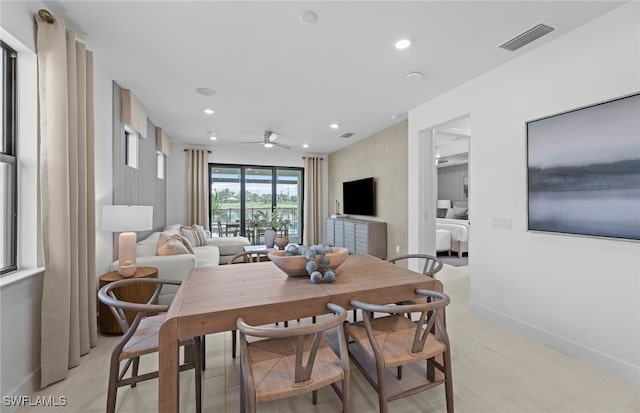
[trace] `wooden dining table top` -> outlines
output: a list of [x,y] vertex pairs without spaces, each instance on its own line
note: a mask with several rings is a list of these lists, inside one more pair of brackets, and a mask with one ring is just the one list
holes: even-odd
[[182,339],[235,329],[237,317],[243,317],[247,323],[257,325],[302,318],[327,313],[326,303],[333,302],[347,309],[352,308],[348,302],[353,299],[378,304],[388,304],[417,297],[414,291],[419,288],[443,292],[442,283],[435,279],[368,255],[351,255],[336,271],[336,282],[330,283],[312,284],[307,276],[289,277],[271,262],[265,262],[197,268],[191,271],[182,283],[167,313],[166,319],[160,331],[159,412],[178,412],[178,341]]

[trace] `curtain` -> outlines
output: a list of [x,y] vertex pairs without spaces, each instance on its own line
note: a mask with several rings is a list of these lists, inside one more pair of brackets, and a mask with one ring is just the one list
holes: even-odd
[[202,225],[205,229],[210,230],[209,225],[209,207],[208,168],[208,150],[192,149],[187,149],[187,189],[188,193],[187,208],[187,225]]
[[322,158],[316,157],[306,157],[304,163],[304,225],[303,244],[308,246],[317,244],[321,242],[321,232],[323,219],[321,206],[322,200]]
[[94,131],[93,86],[93,66],[92,53],[86,50],[85,45],[76,41],[74,33],[66,30],[63,20],[56,17],[53,23],[48,23],[36,14],[39,98],[40,141],[41,220],[43,243],[43,256],[45,268],[41,312],[41,387],[66,379],[68,369],[80,365],[80,356],[89,352],[97,343],[95,249]]

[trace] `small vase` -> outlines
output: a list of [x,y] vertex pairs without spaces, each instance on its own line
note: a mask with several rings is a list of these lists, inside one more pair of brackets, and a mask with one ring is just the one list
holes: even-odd
[[275,245],[281,250],[285,248],[289,243],[289,241],[288,237],[276,237],[275,240]]
[[266,247],[267,248],[273,248],[274,246],[274,242],[276,238],[276,231],[273,229],[266,229],[264,232],[264,239]]

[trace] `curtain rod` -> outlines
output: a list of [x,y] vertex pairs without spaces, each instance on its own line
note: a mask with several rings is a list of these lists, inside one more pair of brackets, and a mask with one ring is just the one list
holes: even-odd
[[53,16],[48,10],[44,9],[40,9],[38,12],[38,15],[49,24],[53,24],[55,21],[54,17]]
[[[191,150],[199,150],[197,149],[184,149],[185,152]],[[211,150],[207,150],[208,153],[211,153]]]
[[[302,159],[307,159],[307,157],[302,157]],[[324,160],[324,158],[319,158],[320,160]]]

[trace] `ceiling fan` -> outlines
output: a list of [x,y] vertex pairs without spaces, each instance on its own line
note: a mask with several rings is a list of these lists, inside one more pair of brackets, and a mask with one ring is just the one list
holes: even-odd
[[264,138],[262,141],[244,142],[238,142],[241,143],[249,143],[262,144],[266,148],[271,148],[275,146],[280,147],[286,149],[290,149],[290,146],[282,144],[275,142],[275,141],[278,136],[278,134],[272,131],[264,131]]

